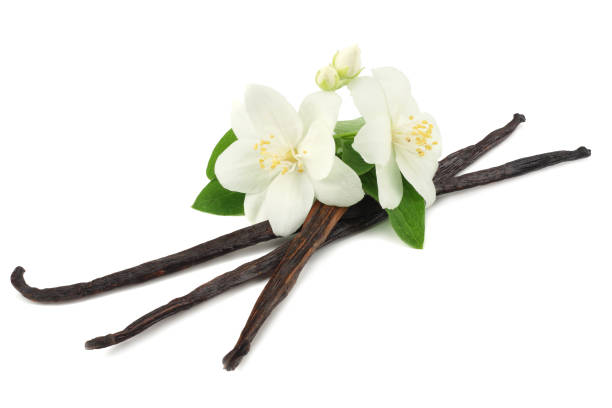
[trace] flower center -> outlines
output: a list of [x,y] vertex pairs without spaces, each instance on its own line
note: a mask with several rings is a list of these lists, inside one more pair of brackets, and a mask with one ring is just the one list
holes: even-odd
[[[275,136],[271,134],[267,137],[262,138],[259,142],[254,145],[254,150],[258,151],[258,160],[260,168],[272,171],[278,172],[282,175],[295,171],[302,173],[304,170],[302,159],[302,154],[298,153],[295,148],[289,148],[281,143],[275,141]],[[303,154],[308,153],[304,150]]]
[[392,134],[393,143],[398,147],[409,151],[421,157],[424,157],[428,151],[432,150],[439,142],[433,138],[434,125],[426,120],[416,120],[414,116],[409,116],[407,122],[396,124],[393,125]]

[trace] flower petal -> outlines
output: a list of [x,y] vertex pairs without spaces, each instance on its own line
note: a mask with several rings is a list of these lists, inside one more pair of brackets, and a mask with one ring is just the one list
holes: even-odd
[[433,181],[433,177],[438,167],[438,163],[436,158],[430,157],[420,157],[412,153],[398,151],[396,155],[396,161],[402,174],[406,179],[424,199],[427,207],[431,206],[435,200],[436,196],[436,190]]
[[417,105],[411,94],[411,89],[409,81],[401,71],[391,67],[372,69],[373,76],[379,82],[383,89],[386,99],[390,114],[393,120],[397,120],[399,115],[413,115],[418,114],[419,110]]
[[258,153],[252,146],[250,141],[241,140],[237,140],[228,147],[218,158],[215,165],[215,173],[221,185],[228,190],[246,193],[257,193],[263,191],[270,184],[272,176],[270,171],[260,168],[258,160]]
[[297,153],[302,157],[306,170],[312,179],[317,180],[321,179],[327,176],[332,168],[333,160],[335,156],[335,143],[332,135],[334,131],[324,121],[318,120],[313,123],[308,130],[308,132],[298,147]]
[[378,190],[378,194],[379,202],[384,209],[393,209],[397,207],[401,201],[403,192],[402,176],[395,160],[394,154],[392,154],[388,162],[383,165],[375,165]]
[[329,205],[343,207],[347,207],[356,203],[362,199],[364,195],[360,178],[352,169],[335,155],[331,171],[327,177],[321,180],[313,181],[314,189],[316,198],[323,203]]
[[299,114],[302,120],[304,129],[309,129],[312,124],[313,123],[318,120],[323,120],[327,124],[329,128],[333,129],[337,120],[340,106],[341,104],[341,98],[335,92],[317,92],[307,96],[302,103],[299,110]]
[[297,145],[302,136],[302,122],[299,116],[295,110],[282,95],[270,88],[259,85],[251,85],[247,87],[245,95],[245,104],[246,110],[256,132],[261,137],[273,135],[282,139],[287,145],[292,147]]
[[261,210],[264,200],[266,196],[267,190],[265,190],[259,193],[254,193],[246,194],[244,202],[244,210],[246,218],[252,223],[257,223],[265,220],[265,216]]
[[268,189],[261,210],[265,218],[269,220],[274,233],[279,236],[287,236],[295,232],[303,223],[313,203],[314,197],[314,193],[312,184],[308,176],[302,173],[292,172],[284,175],[280,175],[273,180]]
[[388,116],[376,116],[366,120],[365,124],[359,131],[355,137],[352,147],[359,153],[365,161],[369,163],[382,164],[387,163],[391,154],[392,146],[391,124]]
[[242,103],[238,102],[234,102],[231,114],[231,125],[234,132],[238,139],[241,139],[254,141],[258,139],[258,136],[255,131],[252,124],[245,107]]
[[386,98],[380,83],[372,77],[359,77],[350,82],[349,87],[355,105],[365,120],[367,122],[381,116],[389,116]]

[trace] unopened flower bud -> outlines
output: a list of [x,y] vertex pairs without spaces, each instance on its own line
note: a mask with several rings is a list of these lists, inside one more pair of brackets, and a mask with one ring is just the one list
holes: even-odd
[[317,73],[315,79],[317,84],[322,90],[327,91],[334,91],[340,87],[340,78],[337,71],[334,67],[328,65],[320,69]]
[[361,65],[361,49],[356,45],[354,45],[337,52],[333,59],[333,65],[341,79],[351,79],[357,76],[361,71],[363,69]]

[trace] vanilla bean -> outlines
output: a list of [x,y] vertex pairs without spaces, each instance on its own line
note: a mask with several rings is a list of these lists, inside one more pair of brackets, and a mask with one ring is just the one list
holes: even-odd
[[[255,279],[269,277],[271,273],[278,264],[286,252],[289,242],[285,242],[272,251],[257,259],[244,264],[233,270],[225,273],[200,286],[188,294],[173,300],[136,320],[121,331],[89,340],[85,344],[86,349],[93,349],[104,348],[124,341],[138,334],[158,322],[179,312],[189,309],[194,306],[220,294],[238,285]],[[344,236],[351,235],[379,222],[386,218],[386,212],[382,211],[377,202],[369,197],[365,197],[362,201],[349,209],[351,213],[341,219],[323,244],[326,245]]]
[[476,144],[466,147],[451,154],[445,157],[440,163],[434,179],[435,181],[454,176],[476,161],[481,156],[508,138],[521,123],[527,121],[524,115],[516,113],[511,121],[504,126],[492,132]]
[[17,266],[11,276],[11,284],[25,297],[36,302],[54,302],[67,301],[86,297],[125,286],[140,283],[176,272],[234,251],[244,248],[275,238],[268,222],[266,221],[230,233],[174,254],[95,279],[91,281],[56,287],[41,289],[29,286],[24,279],[24,268]]
[[591,151],[584,146],[572,151],[556,151],[523,158],[509,162],[503,165],[454,177],[450,177],[440,180],[436,180],[436,190],[438,195],[470,188],[487,184],[514,177],[560,163],[588,157],[591,155]]
[[[272,232],[268,222],[262,222],[233,232],[180,252],[86,282],[41,289],[30,286],[26,283],[24,277],[25,269],[20,266],[16,267],[11,276],[11,284],[25,297],[36,302],[63,302],[87,297],[122,287],[143,282],[173,273],[233,251],[254,245],[271,239],[275,237]],[[435,177],[435,181],[454,175],[472,163],[488,150],[502,142],[525,119],[523,115],[515,114],[512,120],[503,127],[492,132],[477,144],[469,146],[449,155],[439,163],[439,167]]]
[[[86,343],[86,347],[90,349],[107,347],[125,341],[165,318],[192,307],[243,283],[256,279],[266,278],[270,276],[273,270],[285,253],[288,243],[285,243],[271,252],[232,271],[225,273],[202,285],[187,295],[177,298],[138,319],[119,332],[95,338]],[[458,177],[471,182],[455,184],[452,179],[436,180],[437,195],[441,195],[464,189],[483,185],[524,174],[555,164],[588,156],[591,152],[587,149],[580,148],[572,152],[553,152],[517,160],[505,165],[468,174]],[[349,209],[347,213],[334,228],[324,244],[324,246],[338,239],[361,231],[386,219],[388,214],[383,211],[377,202],[367,196],[359,203]],[[510,164],[527,161],[528,165],[513,166],[513,171],[500,173],[499,169]]]
[[[230,233],[174,254],[95,279],[91,281],[56,287],[41,289],[29,286],[25,281],[24,276],[25,270],[21,266],[16,267],[11,276],[11,284],[25,297],[36,302],[60,302],[73,300],[91,296],[118,288],[143,282],[170,274],[207,261],[231,252],[261,243],[277,237],[272,232],[269,222],[265,221]],[[345,218],[355,217],[361,215],[361,209],[353,206]]]
[[[249,353],[251,344],[259,330],[276,307],[283,301],[294,286],[305,264],[326,238],[334,225],[334,215],[336,220],[340,219],[341,214],[337,214],[338,208],[328,207],[316,202],[298,235],[292,239],[284,257],[275,269],[270,278],[257,300],[235,346],[222,360],[225,369],[229,371],[233,370],[238,366],[245,355]],[[456,185],[457,189],[462,189],[477,185],[485,181],[492,182],[511,177],[533,170],[557,163],[564,160],[572,160],[590,155],[590,151],[582,147],[573,152],[554,152],[516,161],[491,169],[491,181],[482,176],[482,173],[462,178]],[[458,165],[451,171],[458,172],[463,165]],[[475,149],[472,158],[484,153],[480,153]],[[453,177],[448,177],[441,180],[444,182]]]
[[256,335],[259,329],[277,306],[283,301],[295,284],[303,267],[311,256],[325,241],[333,228],[348,208],[327,206],[317,201],[312,207],[299,233],[292,238],[286,250],[285,255],[276,267],[271,277],[258,298],[234,348],[224,357],[223,363],[226,370],[234,370],[242,359],[249,351],[251,342]]

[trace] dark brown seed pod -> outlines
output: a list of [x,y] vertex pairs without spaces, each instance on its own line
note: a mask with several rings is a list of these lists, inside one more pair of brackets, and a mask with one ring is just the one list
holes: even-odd
[[[264,222],[235,231],[189,249],[155,260],[92,280],[93,281],[41,289],[30,286],[26,283],[24,277],[25,269],[19,266],[14,270],[11,276],[11,284],[25,297],[36,302],[61,302],[84,298],[118,288],[143,282],[173,273],[225,254],[275,238],[268,223]],[[506,139],[526,118],[520,114],[515,114],[512,120],[503,127],[492,132],[475,145],[469,146],[449,155],[439,163],[439,167],[435,177],[435,182],[454,175],[476,161],[480,156]],[[349,210],[347,216],[351,216],[354,211]]]

